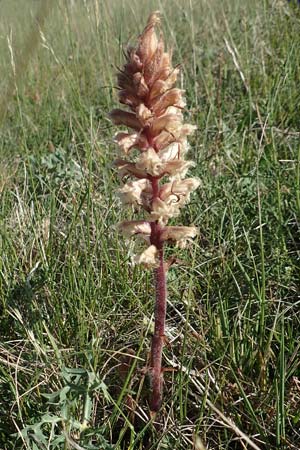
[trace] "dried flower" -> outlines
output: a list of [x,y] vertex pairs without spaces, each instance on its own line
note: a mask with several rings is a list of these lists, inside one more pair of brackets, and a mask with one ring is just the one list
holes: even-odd
[[158,249],[154,245],[150,245],[147,249],[143,251],[140,255],[136,255],[133,261],[134,261],[135,264],[141,264],[145,266],[147,268],[155,268],[159,267]]
[[149,222],[145,221],[125,221],[119,224],[119,229],[121,230],[125,237],[139,236],[140,237],[146,238],[150,238],[151,231],[151,227]]
[[178,247],[183,248],[185,248],[188,242],[189,242],[194,238],[196,237],[198,233],[198,229],[196,227],[174,226],[165,226],[161,234],[161,239],[164,241],[174,241],[176,242]]
[[[130,110],[115,109],[109,114],[114,125],[122,125],[128,129],[116,134],[115,141],[123,155],[114,162],[124,186],[117,191],[122,203],[145,211],[145,220],[124,221],[118,226],[126,238],[136,236],[147,244],[147,248],[134,258],[134,263],[142,265],[147,268],[154,268],[156,289],[155,328],[152,344],[150,375],[152,379],[152,396],[150,402],[151,412],[158,412],[162,398],[162,370],[161,366],[166,310],[166,265],[164,261],[164,243],[173,242],[179,247],[184,248],[198,233],[197,227],[167,226],[169,219],[178,216],[182,207],[190,200],[190,195],[201,183],[197,178],[185,178],[188,170],[195,164],[184,159],[188,149],[187,137],[193,133],[196,127],[192,125],[184,123],[182,110],[185,106],[184,91],[174,87],[179,71],[178,67],[172,68],[170,52],[165,51],[162,37],[158,38],[155,29],[160,22],[159,12],[154,12],[150,16],[143,32],[139,38],[137,47],[128,47],[125,65],[118,75],[119,102]],[[125,159],[134,147],[141,153],[136,159]]]

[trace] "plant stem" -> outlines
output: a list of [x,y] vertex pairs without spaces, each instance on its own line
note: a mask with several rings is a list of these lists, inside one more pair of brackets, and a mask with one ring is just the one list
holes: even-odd
[[157,412],[161,405],[162,400],[163,382],[162,359],[162,354],[165,337],[166,304],[167,299],[166,278],[166,273],[164,263],[164,255],[163,246],[161,243],[161,247],[159,250],[159,257],[160,265],[155,271],[154,275],[155,279],[156,294],[155,311],[155,321],[154,334],[152,339],[151,360],[152,392],[150,402],[150,408],[151,412]]
[[[151,358],[151,375],[152,389],[150,401],[150,412],[155,413],[159,410],[162,401],[163,381],[162,360],[162,356],[165,334],[166,306],[167,299],[166,278],[166,272],[164,262],[164,254],[163,243],[160,239],[161,227],[157,220],[151,223],[151,236],[150,238],[151,244],[155,245],[159,253],[159,267],[154,272],[154,277],[156,294],[155,303],[155,319],[154,334],[152,339]],[[159,191],[159,183],[157,179],[152,179],[153,199],[157,198]]]
[[[150,400],[150,409],[151,413],[156,413],[160,408],[162,402],[163,384],[162,356],[165,337],[165,327],[167,300],[166,271],[164,261],[164,252],[163,243],[160,238],[161,230],[161,226],[158,221],[151,222],[151,232],[150,241],[152,245],[155,245],[159,253],[159,267],[154,272],[155,292],[156,290],[155,303],[155,317],[154,334],[152,339],[151,358],[151,367],[150,371],[151,385],[152,390]],[[156,177],[151,178],[153,196],[153,200],[159,196],[159,181]]]

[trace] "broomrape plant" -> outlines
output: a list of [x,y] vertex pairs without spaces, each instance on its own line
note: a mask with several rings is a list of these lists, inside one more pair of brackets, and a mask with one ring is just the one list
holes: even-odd
[[[119,102],[127,106],[127,110],[115,109],[109,114],[114,125],[123,125],[130,130],[117,133],[115,140],[124,156],[114,162],[120,177],[125,183],[118,193],[123,204],[131,207],[136,211],[144,209],[144,219],[121,222],[119,228],[126,238],[134,237],[145,244],[146,248],[132,259],[135,264],[140,264],[146,268],[153,268],[156,292],[154,334],[152,340],[151,357],[149,371],[151,386],[150,410],[153,417],[161,406],[163,385],[162,353],[165,337],[166,303],[167,298],[166,273],[175,258],[164,261],[164,244],[175,243],[178,247],[183,248],[199,233],[195,226],[167,226],[168,220],[178,216],[181,208],[189,201],[190,195],[200,184],[197,178],[185,178],[188,170],[194,163],[184,159],[188,149],[187,137],[195,131],[195,126],[184,123],[182,111],[185,106],[184,91],[174,87],[179,71],[178,67],[172,68],[171,51],[165,51],[163,37],[158,38],[155,29],[160,22],[159,13],[154,11],[150,16],[143,32],[139,37],[137,47],[129,47],[126,52],[126,62],[122,70],[118,72]],[[139,150],[139,156],[134,160],[125,159],[133,149]]]

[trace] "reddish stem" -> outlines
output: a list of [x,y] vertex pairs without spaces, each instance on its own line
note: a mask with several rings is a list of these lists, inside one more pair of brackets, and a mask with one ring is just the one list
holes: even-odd
[[[159,253],[159,267],[154,272],[156,294],[155,305],[155,317],[154,334],[152,339],[151,358],[151,373],[152,389],[150,401],[150,411],[155,413],[159,410],[162,401],[163,383],[162,356],[165,334],[166,308],[167,297],[166,278],[166,272],[164,262],[164,254],[163,243],[160,238],[161,230],[161,225],[156,221],[151,223],[151,235],[150,240],[152,245],[155,245]],[[153,199],[158,198],[159,188],[159,181],[154,178],[152,179]]]
[[161,405],[162,400],[163,384],[162,356],[165,334],[166,306],[167,295],[166,284],[166,274],[164,265],[163,246],[159,251],[159,257],[160,265],[155,271],[154,275],[155,279],[156,294],[155,311],[155,323],[154,334],[152,339],[151,360],[152,394],[151,392],[150,407],[151,412],[157,412]]

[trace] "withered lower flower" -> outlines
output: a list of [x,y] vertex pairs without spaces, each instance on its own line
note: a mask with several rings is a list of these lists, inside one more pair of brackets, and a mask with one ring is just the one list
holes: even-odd
[[145,267],[150,268],[158,268],[159,266],[159,254],[158,250],[155,245],[151,245],[139,255],[135,256],[134,261],[137,264],[143,264]]
[[129,205],[138,206],[136,205],[144,206],[150,204],[152,196],[152,188],[151,183],[148,179],[144,178],[145,179],[140,179],[135,181],[131,181],[125,184],[122,188],[118,190],[118,193],[122,203],[125,205]]
[[164,241],[175,241],[178,247],[182,248],[186,248],[187,243],[197,236],[198,232],[197,228],[193,226],[189,227],[181,226],[165,226],[161,234],[161,239]]
[[147,221],[125,221],[119,224],[119,225],[125,237],[129,237],[136,236],[141,237],[145,239],[149,239],[150,238],[151,230],[151,226],[149,222]]
[[[178,216],[182,207],[189,201],[191,193],[201,184],[197,178],[185,178],[187,171],[195,164],[184,159],[188,149],[187,137],[193,133],[196,127],[183,122],[183,110],[185,106],[184,91],[174,86],[179,72],[179,67],[172,68],[171,53],[165,50],[162,36],[157,37],[155,29],[160,22],[159,12],[154,12],[150,16],[143,32],[139,38],[137,47],[127,48],[125,67],[118,73],[119,101],[129,110],[115,109],[109,114],[114,125],[122,125],[127,129],[116,134],[115,141],[119,146],[122,156],[114,162],[124,186],[117,191],[122,203],[145,211],[145,220],[122,222],[119,226],[125,237],[137,236],[149,246],[134,258],[134,262],[155,270],[156,296],[155,321],[150,372],[153,389],[149,407],[153,413],[159,410],[162,397],[162,373],[161,364],[164,334],[166,307],[166,269],[167,265],[164,261],[164,244],[174,242],[179,247],[183,248],[198,234],[197,227],[175,226],[166,226],[169,219]],[[134,148],[140,152],[139,156],[129,159],[125,159]]]

